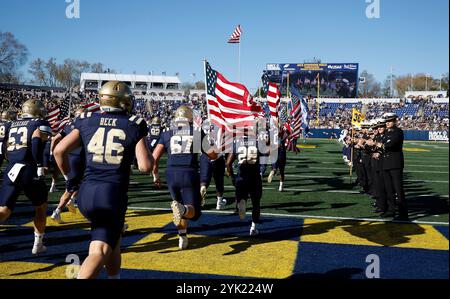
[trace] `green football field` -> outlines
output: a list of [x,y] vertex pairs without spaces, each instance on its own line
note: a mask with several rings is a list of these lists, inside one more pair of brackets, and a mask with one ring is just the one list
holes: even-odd
[[[177,231],[173,224],[170,209],[170,196],[166,188],[158,190],[152,186],[150,175],[132,174],[129,195],[129,210],[126,216],[128,227],[122,238],[122,277],[129,279],[167,278],[171,279],[281,278],[343,278],[366,279],[367,258],[376,254],[382,263],[381,277],[400,279],[448,278],[448,143],[406,142],[405,147],[406,164],[405,175],[405,186],[412,220],[419,223],[384,222],[371,210],[372,199],[359,193],[359,189],[351,186],[348,169],[341,159],[341,147],[336,141],[311,139],[302,144],[303,150],[299,155],[290,154],[288,158],[286,192],[278,193],[278,178],[271,184],[264,183],[260,234],[256,237],[249,237],[250,216],[243,222],[236,216],[228,215],[234,211],[233,188],[228,178],[225,197],[229,200],[226,211],[216,211],[214,186],[210,187],[205,212],[198,221],[189,223],[189,250],[179,251]],[[17,206],[11,218],[0,226],[0,278],[70,278],[74,272],[67,257],[75,257],[81,262],[86,256],[90,238],[89,224],[80,214],[62,213],[64,223],[60,224],[48,219],[45,240],[48,251],[43,255],[31,256],[33,211],[28,202],[21,198],[22,203]],[[51,202],[48,212],[49,216],[62,193],[50,193]],[[61,191],[64,186],[61,180],[57,186]]]
[[[373,213],[371,205],[373,200],[366,195],[359,194],[359,188],[350,185],[349,168],[343,163],[341,151],[342,147],[336,140],[309,139],[301,143],[301,154],[289,154],[287,163],[285,189],[281,194],[278,190],[278,177],[274,178],[272,184],[268,184],[265,176],[264,180],[262,206],[262,213],[273,214],[312,216],[321,216],[333,219],[333,217],[375,219],[379,219],[378,215]],[[404,146],[405,152],[405,173],[404,184],[410,212],[411,220],[416,220],[422,222],[448,222],[449,156],[449,145],[445,143],[423,142],[406,142]],[[129,206],[141,208],[170,208],[170,196],[166,188],[156,189],[153,185],[150,176],[139,174],[134,170],[129,191]],[[232,212],[234,208],[234,189],[227,177],[224,197],[228,200],[226,211]],[[213,183],[208,190],[208,200],[204,210],[215,210],[215,191]],[[50,193],[51,203],[56,203],[61,193]],[[161,162],[160,175],[164,177],[165,157]],[[61,181],[57,188],[64,189]]]

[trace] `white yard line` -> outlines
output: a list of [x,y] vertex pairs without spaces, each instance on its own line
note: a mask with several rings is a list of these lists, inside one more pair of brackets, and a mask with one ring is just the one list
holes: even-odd
[[[386,219],[374,218],[366,218],[344,217],[325,216],[305,215],[293,215],[289,214],[267,213],[261,213],[262,216],[282,217],[289,218],[306,219],[304,218],[311,219],[336,220],[347,221],[370,222],[400,223],[404,223],[409,224],[413,223],[415,224],[438,225],[444,225],[448,226],[450,224],[447,222],[435,222],[415,220],[410,222],[406,221],[399,221]],[[166,211],[170,212],[172,210],[169,208],[158,208],[136,207],[131,206],[127,208],[130,210],[145,210]],[[223,211],[203,210],[202,213],[209,214],[223,214],[230,215],[234,213],[233,211]],[[251,212],[247,212],[247,215],[251,215]]]
[[[437,173],[441,174],[450,173],[447,171],[432,171],[414,170],[406,170],[405,173]],[[316,167],[312,166],[314,167],[308,167],[304,169],[326,170],[335,170],[346,171],[349,169],[347,168],[342,168],[322,167]]]
[[[284,176],[289,177],[310,178],[320,178],[327,179],[325,178],[335,179],[340,177],[336,176],[323,176],[305,175],[299,175],[287,174]],[[433,180],[403,180],[406,182],[414,182],[433,183],[443,183],[447,184],[449,183],[448,179],[447,181]],[[343,178],[346,179],[347,177]]]

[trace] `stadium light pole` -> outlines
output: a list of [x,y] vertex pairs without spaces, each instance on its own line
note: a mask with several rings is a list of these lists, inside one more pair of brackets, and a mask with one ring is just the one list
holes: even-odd
[[391,65],[390,70],[390,95],[392,99],[393,96],[393,68]]

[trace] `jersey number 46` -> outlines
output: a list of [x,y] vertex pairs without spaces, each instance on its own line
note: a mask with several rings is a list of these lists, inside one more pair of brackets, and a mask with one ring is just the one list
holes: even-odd
[[93,154],[93,162],[98,163],[106,163],[115,165],[120,164],[123,158],[124,148],[122,144],[114,141],[117,140],[125,141],[126,135],[124,131],[120,129],[110,129],[106,134],[106,141],[105,138],[105,128],[99,128],[93,136],[88,144],[87,149],[89,153]]

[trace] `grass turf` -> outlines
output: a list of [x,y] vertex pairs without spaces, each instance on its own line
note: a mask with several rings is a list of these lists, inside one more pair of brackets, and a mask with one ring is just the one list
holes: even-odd
[[[348,167],[343,163],[341,151],[342,147],[336,140],[310,139],[302,142],[303,148],[299,155],[289,153],[286,172],[285,192],[278,192],[278,177],[269,185],[264,177],[262,205],[262,212],[269,213],[341,217],[378,218],[377,214],[372,213],[371,203],[374,201],[366,195],[358,194],[358,188],[351,186]],[[405,149],[405,180],[404,184],[412,220],[443,222],[448,222],[449,155],[449,145],[445,143],[423,142],[405,142]],[[149,176],[140,174],[134,171],[131,177],[131,184],[129,190],[129,206],[136,207],[159,208],[170,208],[170,196],[166,188],[159,190],[155,189]],[[226,210],[234,211],[234,189],[227,177],[224,197],[229,200]],[[204,209],[210,210],[215,208],[215,191],[213,185],[208,190],[208,201]],[[50,203],[57,203],[61,192],[49,193]],[[60,191],[64,188],[62,181],[57,184]],[[165,157],[161,162],[161,166],[165,166]],[[159,170],[163,178],[164,167]]]

